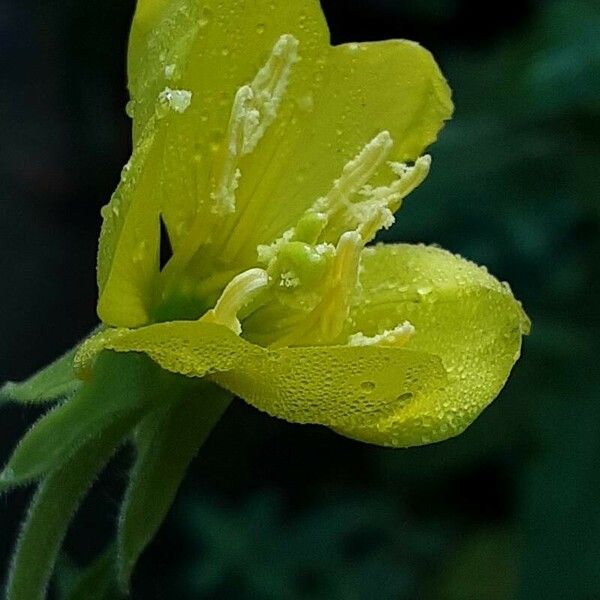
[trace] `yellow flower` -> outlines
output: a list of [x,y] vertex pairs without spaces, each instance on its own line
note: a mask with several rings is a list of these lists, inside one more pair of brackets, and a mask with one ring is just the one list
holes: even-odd
[[[133,153],[104,215],[98,255],[99,314],[104,326],[83,344],[26,381],[0,388],[0,400],[43,403],[68,398],[46,414],[25,434],[0,475],[0,491],[40,480],[18,540],[7,585],[8,600],[42,597],[73,511],[117,447],[132,437],[137,452],[119,517],[115,558],[110,548],[95,567],[111,580],[115,560],[120,587],[125,590],[136,561],[158,529],[192,458],[235,394],[262,410],[293,422],[322,424],[350,437],[387,446],[409,446],[438,441],[462,432],[500,391],[518,357],[529,321],[508,287],[472,263],[433,246],[369,245],[380,229],[389,227],[404,198],[427,177],[432,159],[423,153],[452,113],[450,91],[430,53],[407,40],[331,47],[318,0],[138,0],[129,49],[130,114],[133,119]],[[73,363],[81,380],[74,380]]]
[[[83,377],[100,350],[145,352],[165,370],[194,377],[206,377],[270,414],[295,422],[323,424],[353,438],[390,446],[409,446],[437,441],[461,433],[500,391],[518,355],[530,323],[508,287],[466,260],[434,247],[404,245],[368,246],[380,229],[390,227],[403,199],[426,178],[432,159],[423,153],[453,111],[449,88],[430,54],[414,42],[397,41],[332,46],[318,0],[229,2],[226,9],[217,0],[140,0],[134,21],[129,50],[129,80],[134,150],[109,205],[104,208],[98,260],[99,316],[109,328],[84,344],[75,361]],[[173,251],[165,265],[160,265],[161,229]]]

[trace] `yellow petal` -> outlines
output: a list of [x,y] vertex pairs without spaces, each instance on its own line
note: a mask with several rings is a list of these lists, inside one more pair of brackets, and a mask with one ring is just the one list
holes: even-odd
[[84,377],[99,351],[106,349],[122,352],[144,352],[166,370],[189,376],[207,376],[259,409],[272,415],[292,422],[321,424],[336,427],[360,426],[395,412],[399,406],[422,396],[428,396],[445,381],[445,373],[438,359],[427,353],[396,348],[331,346],[288,348],[269,350],[245,341],[223,326],[198,322],[173,322],[153,325],[136,330],[115,329],[104,332],[85,345],[76,358],[77,369]]
[[119,352],[144,352],[165,370],[188,376],[203,377],[217,371],[231,369],[242,360],[243,355],[248,352],[254,352],[255,347],[241,339],[224,326],[194,321],[177,321],[152,325],[133,330],[122,328],[107,329],[84,343],[76,356],[75,369],[84,378],[90,370],[97,355],[103,350],[111,350]]
[[99,240],[97,277],[99,292],[98,315],[103,323],[115,326],[140,326],[149,322],[152,296],[159,270],[160,227],[158,201],[155,173],[160,162],[160,146],[164,138],[164,131],[158,130],[154,116],[149,122],[121,176],[121,180],[108,205],[102,209],[103,223]]
[[[154,111],[157,95],[167,86],[190,91],[192,95],[191,107],[170,126],[163,146],[163,161],[155,181],[163,198],[162,208],[174,250],[187,232],[199,207],[210,212],[210,180],[220,148],[224,143],[235,96],[239,88],[251,82],[265,62],[276,42],[284,34],[291,34],[299,41],[303,60],[307,66],[313,63],[321,50],[328,47],[329,34],[318,0],[301,0],[291,3],[280,0],[232,0],[225,5],[217,0],[172,0],[150,13],[157,19],[150,28],[143,3],[134,19],[129,49],[129,81],[134,117],[134,142],[137,140]],[[294,67],[292,84],[300,88],[310,86],[310,70],[299,64]]]
[[[193,140],[201,144],[207,138],[208,129],[225,128],[237,88],[251,81],[267,57],[276,40],[283,34],[290,34],[297,38],[304,49],[303,54],[308,60],[329,43],[329,31],[318,0],[229,0],[226,4],[219,0],[138,0],[131,31],[128,52],[128,70],[129,88],[134,104],[134,121],[136,133],[142,131],[148,118],[153,114],[155,97],[167,84],[175,82],[196,94],[196,118],[200,137]],[[206,112],[207,120],[199,119]]]
[[[129,72],[134,120],[134,158],[141,144],[153,144],[143,177],[133,178],[127,191],[129,211],[122,210],[118,219],[134,221],[130,226],[105,226],[103,249],[99,255],[99,280],[101,291],[101,318],[110,325],[137,326],[148,321],[148,298],[143,302],[150,276],[138,281],[138,268],[126,254],[139,240],[123,240],[128,234],[144,232],[132,207],[140,202],[144,221],[158,223],[159,212],[164,218],[175,254],[203,256],[188,274],[195,282],[217,271],[240,271],[255,264],[257,244],[272,242],[321,195],[326,195],[343,168],[373,136],[386,129],[394,138],[393,160],[414,160],[433,139],[452,110],[449,90],[431,55],[413,42],[397,41],[329,47],[327,29],[318,0],[305,0],[292,3],[282,0],[232,0],[225,11],[218,0],[141,0],[134,20],[129,51]],[[236,189],[236,213],[216,221],[211,186],[227,143],[227,132],[236,93],[255,78],[279,39],[286,34],[297,38],[300,61],[294,64],[276,116],[259,143],[229,171],[242,174]],[[172,103],[169,118],[157,118],[157,99],[167,93],[178,93],[185,103]],[[120,271],[111,290],[103,288],[113,270]],[[149,260],[144,269],[157,276],[155,263]],[[157,235],[147,242],[152,248],[158,244]],[[148,202],[148,190],[155,200]]]
[[364,427],[394,413],[407,402],[429,395],[445,381],[445,373],[436,357],[428,353],[385,347],[316,346],[264,350],[254,355],[246,355],[243,364],[230,371],[216,374],[214,380],[262,411],[291,422],[320,424],[335,427]]
[[438,248],[407,245],[388,245],[364,250],[361,279],[362,292],[350,314],[357,330],[367,335],[374,335],[408,320],[417,330],[409,345],[411,349],[435,354],[441,359],[449,378],[446,386],[405,405],[396,413],[358,427],[338,429],[343,434],[361,440],[391,446],[412,446],[441,440],[461,433],[499,393],[520,353],[522,335],[529,333],[529,320],[507,286],[499,282],[484,269]]

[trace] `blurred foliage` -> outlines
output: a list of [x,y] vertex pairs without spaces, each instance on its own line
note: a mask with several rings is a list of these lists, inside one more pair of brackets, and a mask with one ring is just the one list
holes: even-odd
[[[533,320],[533,335],[525,341],[523,356],[502,395],[463,436],[438,445],[399,452],[356,444],[316,427],[294,427],[268,419],[239,403],[232,407],[203,450],[165,527],[141,564],[134,583],[138,598],[377,599],[476,600],[591,599],[600,597],[600,379],[597,366],[600,332],[600,6],[596,0],[562,0],[478,3],[471,0],[362,0],[346,3],[323,1],[336,41],[402,36],[417,39],[433,50],[455,91],[456,115],[432,150],[434,161],[430,178],[408,201],[384,240],[436,243],[486,265],[496,275],[509,281]],[[41,206],[62,207],[60,226],[71,246],[55,245],[43,219],[30,227],[35,248],[20,250],[18,269],[5,258],[7,280],[14,292],[6,305],[6,314],[24,312],[20,298],[27,297],[29,331],[35,331],[35,313],[43,312],[43,324],[66,309],[65,328],[52,343],[65,346],[92,327],[93,263],[97,209],[110,192],[125,156],[127,123],[122,117],[122,56],[114,52],[117,36],[122,49],[130,4],[110,3],[102,18],[91,23],[88,10],[68,2],[53,16],[69,70],[60,77],[76,124],[56,137],[70,142],[34,161],[26,177],[20,171],[26,145],[0,155],[7,182],[0,198],[33,197],[14,215],[16,224],[5,240],[8,258]],[[105,507],[105,521],[95,524],[85,508],[67,544],[79,563],[86,563],[100,547],[116,515],[115,490],[96,492],[89,502]],[[39,128],[5,92],[0,119],[14,137]],[[6,358],[2,367],[32,370],[26,341]],[[26,420],[20,412],[4,423],[6,449]],[[41,288],[21,273],[55,271],[56,282],[41,278]],[[80,214],[81,235],[69,233],[84,201],[88,208]],[[70,164],[78,176],[70,188],[63,180]],[[50,139],[61,123],[46,115]],[[48,347],[39,365],[58,354],[60,347]],[[124,467],[116,465],[111,476],[122,485]],[[8,512],[0,526],[10,534],[10,517]],[[30,87],[16,78],[23,99]],[[71,263],[73,248],[84,257]],[[40,296],[51,300],[40,308]]]
[[[233,506],[224,507],[202,497],[190,498],[184,504],[186,525],[200,551],[189,563],[187,579],[194,597],[209,597],[217,593],[219,597],[288,599],[305,598],[342,598],[350,600],[364,598],[396,598],[414,591],[418,578],[444,547],[445,538],[438,529],[426,524],[408,523],[391,498],[344,495],[318,504],[310,510],[289,518],[280,497],[270,491],[262,491]],[[402,532],[403,542],[399,544],[398,532]]]

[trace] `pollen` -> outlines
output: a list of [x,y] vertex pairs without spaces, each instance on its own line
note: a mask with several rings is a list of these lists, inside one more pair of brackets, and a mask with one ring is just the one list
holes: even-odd
[[414,335],[416,331],[415,327],[408,321],[406,321],[390,330],[386,330],[382,333],[374,336],[366,336],[361,332],[354,334],[348,338],[348,345],[353,346],[390,346],[401,347],[406,345]]
[[226,143],[222,148],[217,159],[217,175],[214,180],[211,196],[214,201],[213,212],[217,214],[227,214],[235,211],[235,194],[242,174],[238,166],[240,158],[252,152],[276,117],[289,82],[292,67],[298,59],[298,40],[290,34],[281,36],[275,44],[267,61],[250,84],[240,87],[236,93],[229,122]]
[[332,189],[327,196],[318,200],[315,207],[318,212],[332,212],[349,200],[351,196],[360,190],[383,164],[393,146],[393,141],[388,131],[382,131],[365,146],[359,154],[345,165],[341,177],[335,181]]
[[167,108],[173,110],[178,113],[184,113],[190,106],[192,99],[192,92],[187,90],[176,90],[167,87],[158,95],[158,110]]

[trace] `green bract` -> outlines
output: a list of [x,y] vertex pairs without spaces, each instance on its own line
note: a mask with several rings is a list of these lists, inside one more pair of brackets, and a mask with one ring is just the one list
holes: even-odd
[[[110,203],[104,209],[98,256],[99,315],[104,327],[80,346],[73,361],[72,352],[27,383],[7,386],[4,394],[20,401],[43,401],[72,394],[70,399],[43,417],[23,439],[0,479],[4,488],[44,478],[18,548],[9,585],[9,598],[39,597],[47,582],[55,554],[72,512],[97,471],[132,430],[138,452],[120,522],[117,549],[120,581],[124,589],[135,561],[160,524],[188,464],[234,393],[268,414],[294,422],[322,424],[350,437],[387,446],[403,447],[439,441],[462,432],[500,391],[519,355],[522,337],[530,322],[508,288],[478,266],[438,248],[406,245],[368,246],[379,230],[391,226],[404,198],[427,177],[432,159],[423,153],[452,113],[451,93],[431,54],[414,42],[398,41],[332,46],[318,0],[228,0],[139,0],[130,38],[128,111],[133,121],[133,152]],[[68,470],[68,496],[61,511],[45,514],[46,499],[60,495],[57,483]],[[48,531],[54,548],[28,577],[27,564]],[[161,247],[169,243],[173,254],[161,265]]]

